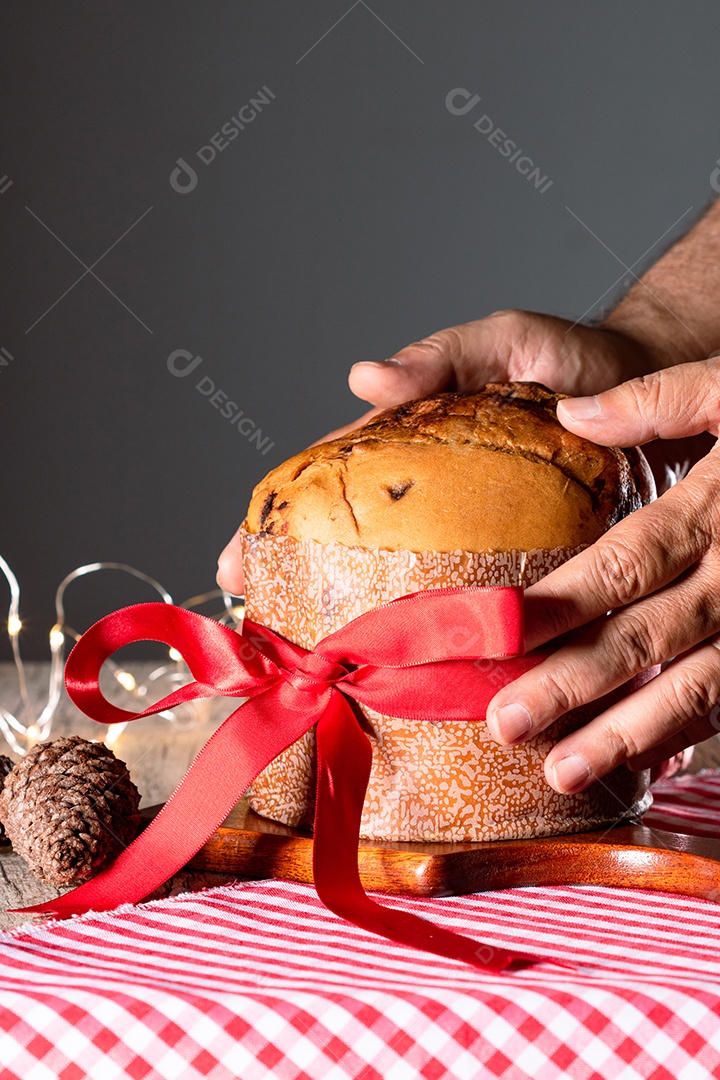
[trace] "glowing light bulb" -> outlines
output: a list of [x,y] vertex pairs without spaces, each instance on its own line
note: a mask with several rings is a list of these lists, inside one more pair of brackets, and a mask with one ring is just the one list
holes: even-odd
[[235,618],[239,620],[243,619],[244,615],[244,605],[237,605],[232,608],[232,613]]
[[40,729],[37,725],[33,724],[27,728],[27,737],[31,742],[35,742],[39,741],[41,733]]
[[22,621],[17,615],[10,615],[8,619],[7,628],[9,636],[14,637],[18,635],[22,627]]
[[182,654],[178,650],[173,647],[169,648],[169,655],[170,659],[177,662],[182,660]]
[[119,723],[110,726],[107,731],[104,741],[104,744],[109,747],[113,746],[118,740],[127,725],[126,723]]
[[50,632],[49,638],[51,649],[55,651],[63,647],[64,641],[64,634],[59,624],[55,624]]
[[119,684],[127,691],[132,692],[136,687],[136,680],[132,674],[124,670],[119,670],[115,673],[115,677]]

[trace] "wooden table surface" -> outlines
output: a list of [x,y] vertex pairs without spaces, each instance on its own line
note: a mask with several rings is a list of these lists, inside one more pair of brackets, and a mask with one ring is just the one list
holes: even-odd
[[[178,726],[159,716],[135,721],[126,727],[112,748],[117,756],[125,761],[142,796],[141,806],[151,806],[165,801],[176,787],[194,756],[236,704],[228,700],[205,700],[184,708],[178,715]],[[26,916],[7,914],[6,908],[43,902],[57,895],[56,890],[30,873],[22,859],[7,847],[0,847],[0,929],[19,925],[27,920]],[[51,738],[76,734],[96,740],[105,729],[83,715],[67,697],[64,692],[52,729]],[[163,896],[206,887],[230,880],[231,876],[202,871],[182,871],[154,895]],[[22,715],[21,701],[14,664],[0,664],[0,705],[18,717]],[[36,716],[46,702],[49,663],[26,663],[29,698]],[[692,772],[705,768],[720,768],[720,740],[717,736],[696,749],[691,767]],[[155,699],[148,697],[142,705],[110,678],[101,682],[107,697],[125,708],[139,710]],[[139,684],[158,666],[157,662],[137,662],[128,664]],[[0,737],[0,753],[12,753]],[[168,693],[171,687],[164,685],[162,693]]]

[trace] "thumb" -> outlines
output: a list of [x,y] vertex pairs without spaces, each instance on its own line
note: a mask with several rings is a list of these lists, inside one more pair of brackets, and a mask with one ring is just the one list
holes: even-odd
[[473,391],[479,389],[488,382],[508,380],[512,355],[518,341],[523,339],[530,317],[526,312],[502,311],[481,319],[441,330],[396,352],[390,359],[381,361],[365,361],[354,364],[349,375],[349,387],[357,397],[383,409],[407,401],[445,390]]
[[558,419],[568,430],[602,445],[629,446],[641,445],[655,439],[680,439],[708,431],[717,436],[720,423],[720,360],[712,358],[705,361],[683,364],[632,380],[592,397],[582,397],[559,401],[557,408]]
[[217,583],[221,589],[235,596],[242,596],[244,589],[242,562],[242,542],[240,530],[238,530],[219,556],[218,562]]

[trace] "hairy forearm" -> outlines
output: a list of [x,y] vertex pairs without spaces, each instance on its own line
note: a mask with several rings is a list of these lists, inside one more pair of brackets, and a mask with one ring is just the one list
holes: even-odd
[[656,368],[705,358],[720,348],[720,201],[717,201],[688,234],[679,241],[646,272],[605,320],[603,326],[633,339],[648,351]]

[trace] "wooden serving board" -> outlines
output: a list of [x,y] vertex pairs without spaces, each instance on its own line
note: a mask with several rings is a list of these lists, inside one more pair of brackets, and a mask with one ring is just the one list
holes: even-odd
[[[359,863],[361,881],[366,890],[413,896],[444,896],[521,886],[579,884],[642,888],[682,894],[720,902],[720,840],[659,831],[637,824],[621,824],[608,829],[547,838],[473,843],[425,843],[360,840]],[[244,798],[188,865],[189,869],[221,872],[248,879],[274,878],[312,884],[312,835],[255,815]],[[143,819],[148,823],[161,807],[157,806],[142,810]]]

